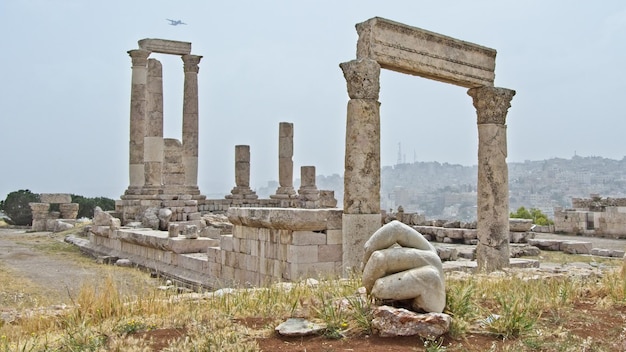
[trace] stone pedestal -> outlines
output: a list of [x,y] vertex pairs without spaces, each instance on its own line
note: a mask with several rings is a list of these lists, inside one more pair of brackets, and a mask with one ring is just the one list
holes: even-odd
[[237,145],[235,148],[235,176],[236,186],[231,190],[231,194],[226,196],[227,199],[257,199],[258,197],[255,192],[250,189],[250,147],[247,145]]
[[76,219],[79,211],[79,204],[75,203],[67,203],[63,204],[59,205],[61,219]]
[[32,222],[32,228],[31,226],[32,231],[46,231],[46,224],[48,216],[50,205],[49,203],[28,203],[31,209],[33,221]]
[[502,88],[487,87],[469,89],[468,93],[473,99],[473,104],[477,112],[477,118],[479,138],[478,145],[478,172],[477,225],[478,243],[476,253],[478,270],[485,272],[495,271],[509,266],[509,208],[508,167],[506,161],[507,153],[506,130],[506,115],[515,91]]
[[300,206],[301,208],[312,209],[319,208],[320,200],[320,192],[317,188],[316,183],[316,172],[314,166],[301,166],[301,185],[298,191]]
[[347,88],[350,99],[348,103],[346,132],[344,180],[344,199],[343,208],[344,212],[343,233],[343,259],[344,273],[350,270],[360,269],[363,252],[363,243],[381,226],[380,209],[380,135],[379,86],[380,66],[376,61],[369,59],[361,59],[339,64],[342,70],[347,83]]

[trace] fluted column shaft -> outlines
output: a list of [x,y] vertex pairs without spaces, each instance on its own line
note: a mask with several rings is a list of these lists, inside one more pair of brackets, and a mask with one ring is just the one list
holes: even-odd
[[279,149],[278,153],[279,159],[279,185],[275,195],[271,195],[270,198],[278,199],[285,198],[285,199],[292,198],[296,196],[293,186],[293,138],[294,134],[293,127],[293,123],[281,122],[279,125]]
[[492,272],[509,266],[509,196],[507,156],[506,117],[511,100],[515,94],[514,90],[492,87],[469,88],[468,93],[473,99],[473,104],[477,112],[478,136],[478,174],[477,225],[478,243],[476,253],[478,270],[484,272]]
[[183,150],[183,162],[185,170],[185,186],[197,187],[198,169],[198,140],[199,120],[198,97],[198,75],[199,69],[198,65],[202,57],[197,55],[182,55],[182,59],[184,63],[184,89],[183,112],[182,138]]
[[148,59],[148,66],[147,95],[147,108],[144,143],[144,160],[145,186],[158,187],[162,186],[162,168],[164,156],[163,129],[163,96],[162,67],[161,63],[155,59]]
[[144,172],[144,147],[146,104],[147,64],[150,51],[139,49],[127,51],[132,60],[131,94],[130,109],[130,130],[129,153],[129,177],[130,187],[139,187],[143,186],[145,181]]

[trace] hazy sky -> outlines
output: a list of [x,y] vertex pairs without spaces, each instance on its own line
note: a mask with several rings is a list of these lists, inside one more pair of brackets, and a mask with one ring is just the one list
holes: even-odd
[[[343,174],[347,92],[339,63],[355,59],[357,35],[354,24],[378,16],[496,49],[496,86],[517,90],[507,117],[509,162],[596,155],[614,159],[624,158],[626,79],[626,2],[561,0],[491,1],[154,1],[4,0],[0,2],[1,53],[0,58],[0,200],[9,192],[26,188],[37,193],[62,192],[119,199],[128,185],[129,96],[131,79],[131,61],[126,51],[137,48],[138,39],[159,38],[192,42],[192,53],[203,56],[199,76],[200,139],[199,186],[204,195],[227,194],[234,185],[234,145],[246,144],[251,146],[251,186],[257,189],[278,178],[278,124],[283,121],[294,123],[294,178],[299,178],[300,166],[315,165],[319,175]],[[476,114],[465,88],[383,70],[381,77],[381,165],[395,165],[400,142],[404,161],[435,161],[466,165],[476,164],[477,148]],[[164,79],[165,137],[181,138],[183,79],[182,61],[179,56],[152,55],[163,63]],[[188,25],[170,26],[165,18],[181,19]]]

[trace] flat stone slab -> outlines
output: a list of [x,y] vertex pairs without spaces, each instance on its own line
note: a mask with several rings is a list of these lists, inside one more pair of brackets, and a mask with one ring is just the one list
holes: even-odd
[[168,232],[148,229],[137,229],[129,230],[121,229],[117,231],[117,238],[121,241],[172,252],[179,254],[205,252],[210,247],[219,246],[219,240],[208,238],[204,238],[188,239],[183,236],[173,237],[169,237]]
[[40,202],[43,203],[60,204],[71,203],[71,196],[70,194],[60,193],[43,193],[41,194],[40,195]]
[[377,61],[382,68],[423,77],[457,85],[468,88],[494,85],[496,50],[446,36],[379,17],[376,17],[355,25],[359,36],[357,44],[357,59],[368,58]]
[[319,231],[329,229],[340,229],[342,221],[342,210],[338,209],[307,209],[285,208],[264,208],[244,207],[240,208],[232,207],[228,209],[228,219],[232,224],[253,227],[277,229],[282,229],[298,231]]
[[170,54],[179,55],[187,55],[191,53],[191,42],[186,42],[151,38],[147,38],[138,41],[139,48],[153,52],[158,53]]
[[[455,261],[447,261],[442,263],[444,272],[461,271],[472,272],[476,271],[477,267],[477,262],[473,260],[459,260]],[[515,258],[511,258],[509,263],[511,268],[540,268],[540,263],[538,260],[530,259]]]
[[314,323],[302,318],[290,318],[279,325],[275,329],[275,331],[284,336],[302,336],[313,335],[318,334],[326,328],[325,326],[320,324]]

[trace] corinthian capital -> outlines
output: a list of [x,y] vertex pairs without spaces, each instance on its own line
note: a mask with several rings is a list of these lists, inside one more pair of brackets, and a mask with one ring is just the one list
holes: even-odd
[[381,67],[375,60],[367,59],[360,59],[342,63],[339,65],[342,70],[347,83],[348,96],[352,99],[371,99],[378,100],[380,87],[380,73]]
[[504,88],[491,87],[485,86],[487,87],[472,88],[468,90],[468,94],[473,98],[473,104],[477,112],[477,124],[499,124],[504,125],[506,122],[506,116],[512,99],[516,92],[512,90]]
[[134,66],[147,66],[148,58],[152,51],[140,49],[133,49],[135,50],[130,50],[127,52],[131,58],[133,67]]
[[181,57],[184,63],[184,72],[193,72],[198,73],[199,69],[198,65],[202,57],[203,56],[195,55],[182,55]]

